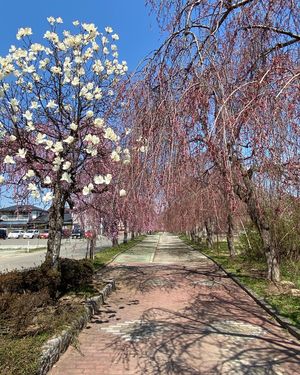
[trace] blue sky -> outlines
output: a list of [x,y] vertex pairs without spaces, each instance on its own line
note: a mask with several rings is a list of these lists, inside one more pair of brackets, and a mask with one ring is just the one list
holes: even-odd
[[[146,8],[143,0],[52,0],[45,1],[41,0],[7,0],[1,1],[0,24],[0,56],[6,55],[10,46],[17,43],[15,36],[19,27],[31,27],[33,31],[32,39],[37,42],[42,40],[42,38],[49,25],[47,21],[47,17],[51,16],[64,18],[64,29],[73,28],[72,21],[77,20],[82,22],[95,23],[99,31],[104,31],[104,27],[111,26],[120,37],[118,42],[119,56],[120,60],[126,60],[130,71],[133,71],[144,57],[159,46],[162,38],[154,16],[150,14],[149,8]],[[7,199],[0,192],[0,207],[14,203]]]
[[78,20],[84,22],[94,22],[98,27],[99,31],[104,31],[104,26],[111,26],[120,37],[118,44],[120,56],[120,59],[128,61],[129,70],[134,70],[142,58],[154,49],[159,46],[160,34],[154,16],[149,14],[149,8],[146,8],[143,0],[50,0],[46,1],[40,0],[8,0],[1,1],[0,24],[0,55],[6,54],[11,44],[16,43],[15,35],[19,27],[32,27],[34,35],[33,39],[40,39],[48,27],[47,16],[62,17],[64,21],[64,25],[67,30],[73,20]]

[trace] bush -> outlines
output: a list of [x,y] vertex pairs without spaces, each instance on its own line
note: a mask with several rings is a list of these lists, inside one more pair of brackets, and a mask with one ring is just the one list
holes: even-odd
[[44,264],[37,268],[28,270],[16,271],[12,271],[5,274],[0,274],[0,294],[11,294],[36,293],[42,290],[47,289],[52,298],[56,298],[57,294],[61,294],[71,289],[75,289],[91,282],[94,271],[92,263],[88,260],[78,260],[63,258],[59,260],[58,269],[50,269]]
[[92,280],[93,275],[94,271],[93,265],[91,261],[85,259],[79,260],[70,259],[66,258],[62,258],[59,262],[59,269],[61,277],[60,281],[59,290],[64,293],[71,289],[75,289],[83,285],[89,284]]
[[257,230],[252,223],[247,225],[246,224],[245,230],[246,231],[239,236],[239,240],[241,247],[241,251],[242,255],[248,258],[255,260],[260,260],[265,257],[265,256],[262,250],[263,246],[261,238]]
[[12,271],[5,274],[0,274],[0,293],[16,293],[33,292],[37,292],[47,287],[49,290],[53,290],[57,289],[60,283],[60,276],[59,272],[55,270],[47,269],[42,266],[35,269],[26,270],[18,271]]

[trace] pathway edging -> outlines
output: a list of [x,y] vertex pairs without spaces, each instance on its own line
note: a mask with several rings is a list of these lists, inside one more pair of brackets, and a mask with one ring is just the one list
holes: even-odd
[[107,284],[97,296],[88,299],[85,304],[85,311],[82,316],[78,318],[65,330],[61,332],[61,334],[52,338],[45,343],[42,348],[42,355],[41,355],[39,368],[36,375],[46,375],[48,372],[58,360],[62,353],[64,353],[69,346],[76,335],[83,329],[90,320],[92,316],[100,306],[104,304],[105,300],[115,289],[115,280],[104,280]]
[[281,315],[263,298],[259,296],[253,291],[244,285],[234,276],[229,272],[220,264],[211,257],[203,252],[195,249],[191,245],[186,245],[195,251],[198,251],[209,259],[215,264],[230,278],[241,288],[259,305],[270,315],[284,328],[291,334],[299,340],[300,340],[300,330],[292,326],[286,318]]

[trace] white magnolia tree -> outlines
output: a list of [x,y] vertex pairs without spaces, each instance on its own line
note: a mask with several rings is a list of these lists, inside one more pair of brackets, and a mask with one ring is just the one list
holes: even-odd
[[127,157],[120,145],[120,137],[112,125],[116,114],[121,104],[117,93],[120,86],[121,78],[127,71],[126,61],[119,62],[116,42],[119,38],[110,27],[106,27],[104,32],[98,32],[96,25],[73,21],[73,31],[65,30],[58,32],[63,22],[61,18],[48,17],[50,28],[44,35],[44,43],[36,43],[32,41],[33,31],[28,27],[19,29],[16,38],[21,45],[12,45],[7,56],[0,58],[0,129],[2,136],[2,170],[0,176],[0,183],[17,186],[18,192],[51,203],[49,211],[49,236],[46,262],[55,267],[59,256],[64,211],[67,201],[71,207],[73,197],[79,198],[102,193],[113,180],[112,172],[115,163]]

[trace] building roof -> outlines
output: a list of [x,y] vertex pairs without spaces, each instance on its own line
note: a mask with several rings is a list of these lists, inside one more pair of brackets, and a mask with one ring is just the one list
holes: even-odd
[[[49,214],[46,212],[45,212],[35,219],[30,221],[30,224],[48,224],[49,218]],[[64,215],[64,224],[72,224],[72,217],[70,213],[68,212],[67,211]]]
[[15,211],[22,212],[30,212],[34,211],[45,212],[47,211],[43,209],[33,205],[12,205],[14,206],[5,207],[0,209],[0,213],[3,212],[17,212]]

